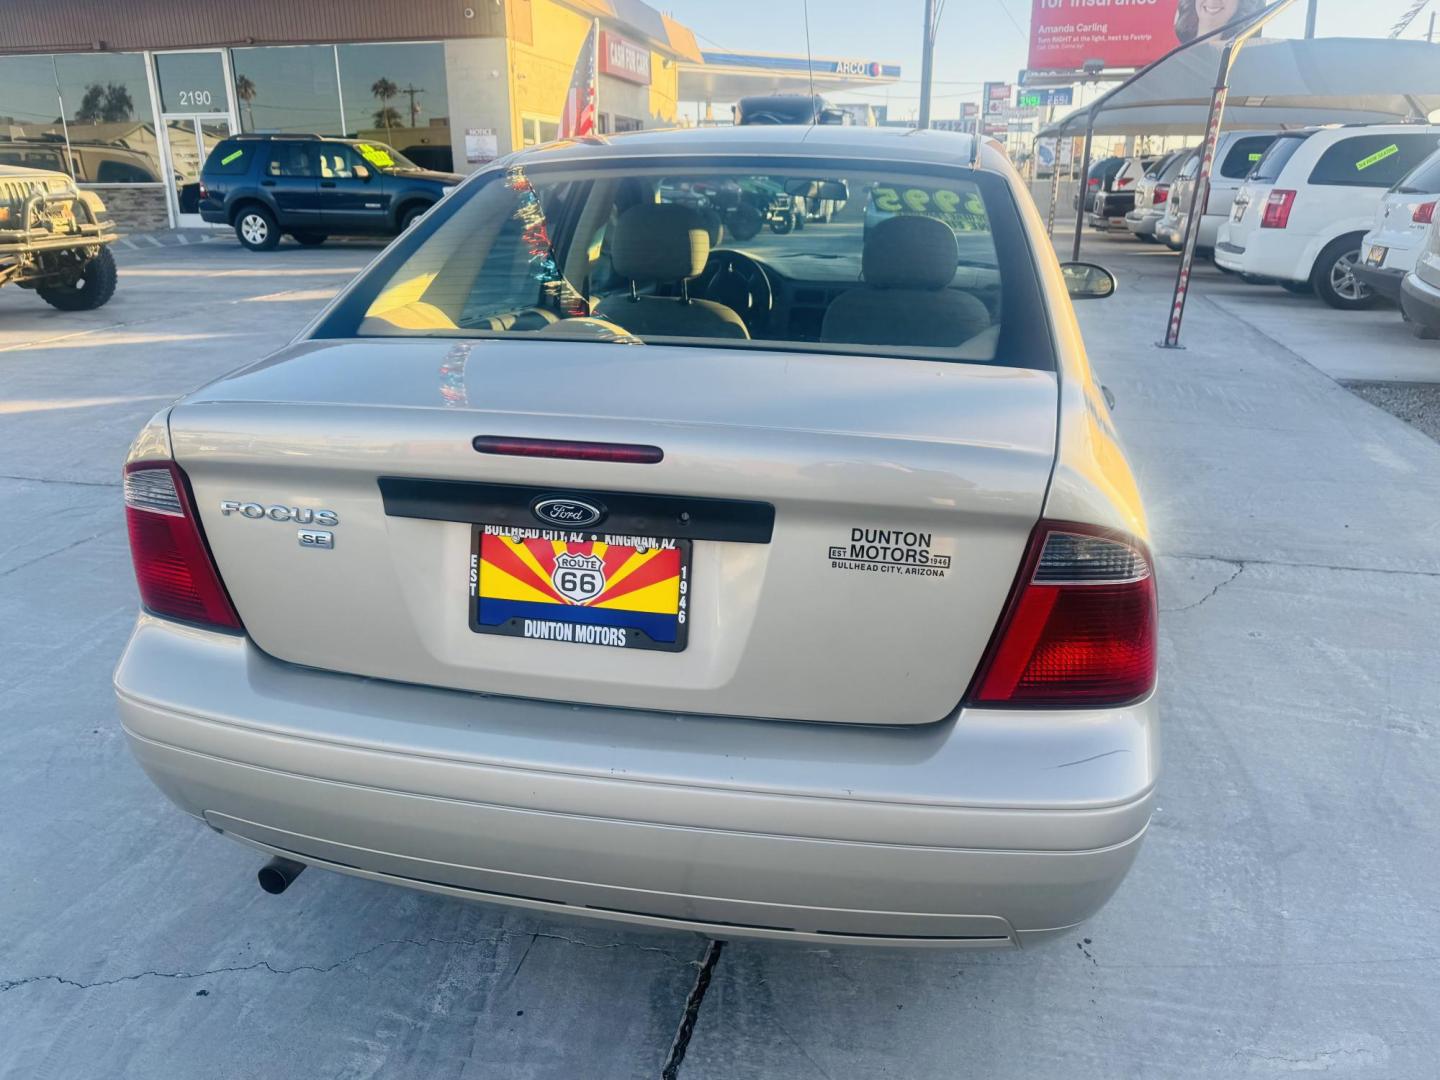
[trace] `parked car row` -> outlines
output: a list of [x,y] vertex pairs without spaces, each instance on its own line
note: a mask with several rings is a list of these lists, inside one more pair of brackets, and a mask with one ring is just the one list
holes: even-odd
[[[1218,140],[1209,190],[1196,225],[1196,252],[1223,270],[1256,284],[1277,284],[1295,293],[1314,293],[1331,306],[1343,310],[1367,308],[1384,299],[1396,304],[1421,337],[1440,337],[1440,239],[1436,226],[1440,187],[1440,125],[1388,124],[1321,127],[1275,132],[1230,132]],[[1130,201],[1122,221],[1135,238],[1181,250],[1189,227],[1202,151],[1196,146],[1154,158],[1108,159],[1097,164],[1087,181],[1088,223],[1097,228],[1113,228],[1113,211],[1120,197]],[[1141,179],[1120,184],[1143,167]]]

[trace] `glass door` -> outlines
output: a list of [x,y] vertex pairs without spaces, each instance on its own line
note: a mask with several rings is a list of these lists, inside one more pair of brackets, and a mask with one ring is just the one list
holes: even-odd
[[156,81],[160,100],[167,173],[173,186],[178,225],[200,227],[205,225],[199,215],[199,185],[201,169],[211,150],[236,129],[227,59],[222,50],[194,50],[154,54]]
[[221,115],[196,115],[180,116],[168,114],[163,117],[168,155],[169,172],[175,189],[181,227],[201,227],[205,225],[199,215],[199,183],[201,170],[210,153],[218,143],[231,134],[230,117]]

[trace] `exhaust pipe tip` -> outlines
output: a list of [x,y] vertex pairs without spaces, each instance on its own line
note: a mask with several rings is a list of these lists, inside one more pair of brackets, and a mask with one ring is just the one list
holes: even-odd
[[278,895],[284,892],[306,868],[305,864],[278,856],[273,858],[257,872],[257,878],[259,885],[267,894]]

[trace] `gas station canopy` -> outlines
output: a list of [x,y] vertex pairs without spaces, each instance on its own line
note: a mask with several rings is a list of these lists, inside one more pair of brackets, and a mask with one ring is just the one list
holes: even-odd
[[[1392,122],[1425,119],[1440,110],[1440,45],[1421,41],[1366,38],[1329,38],[1302,40],[1253,38],[1240,52],[1230,73],[1224,120],[1225,130],[1294,128],[1315,124]],[[1100,135],[1186,135],[1203,133],[1224,43],[1199,42],[1160,61],[1135,81],[1112,90],[1039,131],[1039,138],[1084,135],[1089,114],[1095,111],[1094,132]]]
[[822,94],[838,91],[892,84],[900,78],[901,66],[868,59],[844,59],[766,54],[702,51],[702,62],[679,61],[679,97],[685,101],[730,103],[748,95],[781,91],[808,93],[812,85],[815,92]]

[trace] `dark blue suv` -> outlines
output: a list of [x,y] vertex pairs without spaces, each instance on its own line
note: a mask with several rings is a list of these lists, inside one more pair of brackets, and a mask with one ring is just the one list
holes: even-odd
[[272,250],[285,232],[307,247],[320,244],[332,234],[397,235],[462,179],[459,175],[424,170],[384,143],[306,135],[241,135],[222,140],[209,155],[201,173],[199,208],[204,221],[232,225],[242,245],[253,250]]

